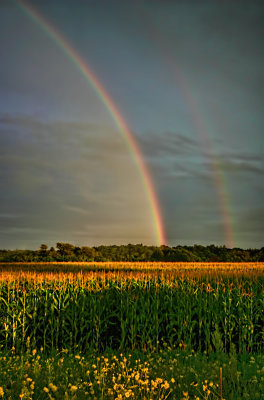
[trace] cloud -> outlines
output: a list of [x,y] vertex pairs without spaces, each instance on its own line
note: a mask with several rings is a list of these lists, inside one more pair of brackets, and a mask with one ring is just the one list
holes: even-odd
[[197,163],[201,164],[200,148],[197,141],[190,137],[185,136],[177,132],[172,132],[156,133],[151,132],[140,135],[137,135],[138,142],[144,157],[157,182],[166,180],[168,183],[176,179],[187,179],[194,176],[193,170],[197,169],[196,165]]
[[[0,129],[2,133],[0,139],[2,152],[0,162],[3,187],[1,198],[2,222],[2,244],[24,238],[25,244],[34,238],[37,248],[42,241],[54,246],[56,241],[67,241],[79,244],[121,243],[134,242],[153,243],[154,226],[138,171],[123,139],[118,132],[103,125],[69,121],[50,121],[44,122],[35,117],[20,115],[2,115],[0,117]],[[260,181],[263,156],[250,151],[235,151],[221,147],[222,151],[215,155],[205,154],[196,140],[191,137],[186,138],[180,133],[167,132],[161,133],[149,133],[136,135],[145,160],[154,177],[164,215],[168,236],[172,243],[197,243],[200,229],[210,233],[211,240],[222,245],[225,241],[221,209],[214,174],[215,169],[228,179],[228,187],[232,186],[233,202],[242,198],[237,206],[237,211],[242,207],[250,208],[263,189]],[[251,181],[258,189],[251,192],[250,196],[244,195],[249,186],[244,179],[246,174],[250,174]],[[254,235],[253,228],[249,236],[253,238],[262,233],[259,227]],[[249,226],[260,226],[255,220]],[[257,210],[257,215],[261,216],[261,211]]]
[[264,170],[260,167],[255,165],[255,164],[254,160],[252,163],[235,160],[228,160],[224,162],[221,162],[220,169],[229,173],[238,173],[243,174],[247,173],[254,174],[258,174],[263,175]]
[[0,220],[3,219],[13,219],[22,218],[23,216],[22,214],[6,213],[0,213]]
[[195,139],[186,137],[182,134],[170,132],[160,134],[146,134],[138,137],[139,143],[145,157],[152,170],[155,172],[155,176],[165,179],[171,182],[172,180],[181,178],[186,179],[190,178],[212,180],[215,173],[234,174],[243,174],[247,173],[256,177],[264,172],[264,158],[262,154],[255,153],[235,152],[225,151],[227,152],[210,153],[201,148],[200,144]]
[[[3,215],[23,215],[19,218],[4,218],[2,228],[8,232],[8,236],[37,236],[42,243],[46,238],[58,240],[74,240],[74,232],[84,232],[90,244],[94,244],[92,239],[101,238],[101,242],[109,241],[117,236],[125,242],[129,237],[151,243],[155,241],[152,217],[149,204],[139,172],[124,139],[117,131],[103,126],[76,122],[52,121],[44,122],[34,117],[23,116],[1,115],[0,122],[0,141],[2,152],[0,162],[3,179],[3,187],[0,205]],[[79,234],[77,240],[81,240]]]
[[234,174],[243,174],[248,173],[256,177],[264,172],[264,156],[260,153],[246,152],[242,151],[232,152],[229,149],[224,152],[209,153],[207,149],[206,152],[195,139],[187,137],[179,133],[167,132],[163,134],[146,134],[139,138],[139,143],[143,152],[147,159],[149,164],[158,176],[169,179],[186,178],[212,179],[212,175],[218,171],[217,173]]
[[247,173],[255,174],[256,177],[259,174],[263,174],[264,170],[264,153],[260,152],[259,153],[239,152],[240,151],[235,152],[231,152],[227,151],[226,153],[220,154],[219,159],[219,165],[222,170],[232,173],[232,172]]
[[250,248],[259,248],[263,247],[263,243],[264,231],[263,227],[264,215],[264,207],[258,207],[250,208],[248,207],[243,209],[236,209],[232,211],[232,217],[234,233],[234,238],[236,243],[239,243],[239,247]]
[[197,150],[198,144],[194,139],[185,136],[179,133],[170,132],[166,132],[159,134],[151,132],[143,135],[137,135],[138,140],[141,148],[145,156],[149,158],[168,157],[173,157],[180,156],[188,154]]

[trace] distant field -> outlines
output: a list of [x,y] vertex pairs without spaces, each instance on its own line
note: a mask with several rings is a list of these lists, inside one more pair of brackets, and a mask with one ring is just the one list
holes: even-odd
[[264,263],[257,262],[247,263],[243,262],[239,263],[218,263],[162,262],[66,262],[42,262],[38,263],[0,263],[0,280],[10,280],[22,278],[29,279],[51,280],[56,279],[66,280],[103,278],[124,279],[140,279],[159,278],[167,281],[173,279],[177,276],[183,276],[198,277],[206,276],[209,278],[221,278],[225,276],[232,276],[236,277],[241,276],[255,277],[264,275]]
[[[263,366],[264,334],[264,263],[133,263],[95,262],[89,263],[74,263],[0,264],[0,346],[2,353],[9,354],[10,372],[14,368],[16,357],[25,357],[32,365],[32,355],[41,354],[42,369],[46,371],[44,355],[53,355],[52,367],[58,383],[63,381],[56,374],[55,359],[59,369],[59,358],[64,358],[63,354],[73,354],[67,361],[74,370],[73,359],[78,364],[83,356],[90,354],[89,359],[113,354],[130,354],[134,357],[146,358],[148,374],[141,370],[141,382],[156,369],[156,376],[162,377],[163,386],[154,384],[146,391],[139,390],[140,384],[134,380],[136,372],[128,380],[129,371],[125,366],[122,355],[114,359],[115,371],[126,375],[127,392],[121,384],[106,395],[111,379],[111,367],[103,361],[93,361],[101,375],[93,374],[94,382],[99,382],[106,368],[110,380],[97,386],[94,396],[83,387],[83,377],[76,387],[80,397],[75,397],[75,390],[67,389],[68,398],[92,398],[119,399],[129,397],[137,399],[186,398],[199,399],[219,399],[219,387],[215,384],[222,360],[230,358],[236,384],[228,393],[228,371],[225,371],[225,393],[233,399],[242,399],[247,390],[251,397],[256,392],[264,394]],[[239,366],[245,360],[249,362],[258,359],[256,367],[242,371]],[[193,357],[197,370],[190,375],[191,365],[187,362],[188,354]],[[201,363],[207,363],[212,366],[206,372],[207,376],[201,376]],[[45,391],[34,398],[50,398],[52,387]],[[173,362],[178,356],[182,365],[179,370]],[[185,370],[186,376],[179,379],[180,369]],[[131,361],[131,371],[139,364]],[[193,397],[185,396],[187,388]],[[152,356],[157,367],[151,366]],[[165,365],[171,365],[172,370],[166,370]],[[19,390],[26,390],[22,382]],[[209,388],[209,376],[213,381]],[[52,397],[58,398],[55,390]],[[168,387],[168,379],[173,379]]]

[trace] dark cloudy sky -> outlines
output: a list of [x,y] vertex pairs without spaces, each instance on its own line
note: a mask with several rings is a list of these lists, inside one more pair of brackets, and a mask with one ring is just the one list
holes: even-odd
[[[92,69],[115,103],[137,141],[154,184],[159,202],[168,245],[217,244],[246,248],[263,246],[264,228],[264,135],[263,128],[264,80],[264,5],[263,1],[171,1],[31,0],[35,8],[66,40]],[[42,242],[53,246],[60,240],[80,245],[135,243],[156,244],[154,224],[140,175],[129,148],[108,110],[91,85],[61,48],[11,0],[1,0],[0,5],[0,183],[0,248],[38,248]]]

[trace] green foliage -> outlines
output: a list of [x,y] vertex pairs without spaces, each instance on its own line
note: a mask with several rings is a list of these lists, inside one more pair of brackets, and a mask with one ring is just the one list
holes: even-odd
[[236,248],[230,250],[224,246],[217,246],[211,245],[206,247],[198,245],[190,246],[180,246],[174,247],[162,246],[158,247],[154,246],[147,246],[140,244],[135,244],[91,247],[86,246],[80,247],[67,243],[57,242],[57,252],[52,246],[49,251],[47,245],[42,244],[39,250],[35,251],[29,250],[0,250],[0,262],[21,262],[54,261],[160,261],[183,262],[264,262],[264,248],[260,249],[249,249],[245,250]]
[[63,260],[71,260],[74,256],[74,254],[75,246],[71,244],[67,243],[58,242],[56,245],[58,250],[59,255],[61,256]]
[[[242,274],[231,277],[220,273],[213,275],[195,275],[187,266],[188,274],[177,273],[166,276],[160,269],[156,275],[148,275],[148,265],[127,266],[134,269],[134,275],[125,275],[125,264],[118,264],[118,274],[108,275],[111,271],[95,263],[86,273],[65,263],[65,265],[47,264],[42,265],[12,266],[2,269],[3,275],[0,286],[0,398],[8,399],[17,398],[42,400],[51,399],[110,399],[132,398],[140,400],[191,399],[216,400],[220,398],[219,381],[219,369],[223,368],[223,398],[231,400],[250,399],[262,399],[264,394],[263,365],[264,332],[263,328],[264,282],[263,273]],[[98,256],[92,248],[70,248],[66,246],[66,250],[73,251],[76,256]],[[161,251],[163,256],[170,253],[166,246]],[[135,255],[134,248],[130,244],[130,255]],[[162,268],[162,264],[156,266]]]
[[22,398],[36,400],[87,399],[110,400],[132,398],[138,400],[163,400],[167,398],[173,400],[185,399],[220,400],[219,374],[220,366],[223,370],[223,399],[238,400],[244,399],[253,400],[263,399],[264,393],[263,367],[264,363],[264,355],[240,355],[235,358],[219,353],[209,357],[200,353],[180,351],[170,348],[165,348],[155,353],[147,352],[121,352],[108,350],[102,354],[98,353],[70,353],[65,350],[47,355],[35,349],[31,349],[20,355],[16,354],[14,350],[10,352],[0,352],[0,398],[9,399],[18,399]]
[[109,347],[117,349],[156,349],[165,344],[209,353],[214,350],[229,352],[235,347],[237,352],[262,351],[264,346],[263,325],[263,277],[253,280],[243,277],[237,278],[225,278],[221,282],[217,279],[211,279],[209,284],[207,278],[176,277],[168,283],[159,279],[129,280],[98,279],[85,281],[76,279],[73,283],[69,281],[16,281],[0,283],[0,344],[1,348],[23,350],[27,345],[27,340],[38,349],[42,347],[47,351],[54,349],[63,349],[88,351],[94,349],[102,351]]

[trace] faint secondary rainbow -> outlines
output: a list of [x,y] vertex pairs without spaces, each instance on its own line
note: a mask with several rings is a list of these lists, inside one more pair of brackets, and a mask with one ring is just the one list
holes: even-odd
[[139,2],[137,5],[138,9],[146,24],[149,29],[149,33],[154,42],[158,45],[164,56],[170,69],[175,77],[187,104],[191,112],[195,127],[200,137],[203,154],[211,166],[212,178],[217,192],[219,204],[223,222],[223,228],[227,247],[234,248],[233,228],[230,213],[230,209],[228,201],[229,197],[223,174],[221,170],[219,158],[213,150],[212,142],[210,139],[209,129],[207,127],[208,123],[204,117],[192,91],[186,75],[179,66],[168,47],[163,39],[162,35],[145,9]]
[[139,172],[150,208],[154,226],[157,245],[166,244],[166,237],[162,219],[162,216],[158,200],[150,174],[146,166],[140,149],[137,142],[126,123],[115,103],[92,70],[82,58],[58,31],[48,22],[44,19],[42,15],[30,5],[23,0],[13,0],[15,4],[51,38],[63,51],[74,64],[86,79],[90,83],[110,114],[119,129],[131,153]]

